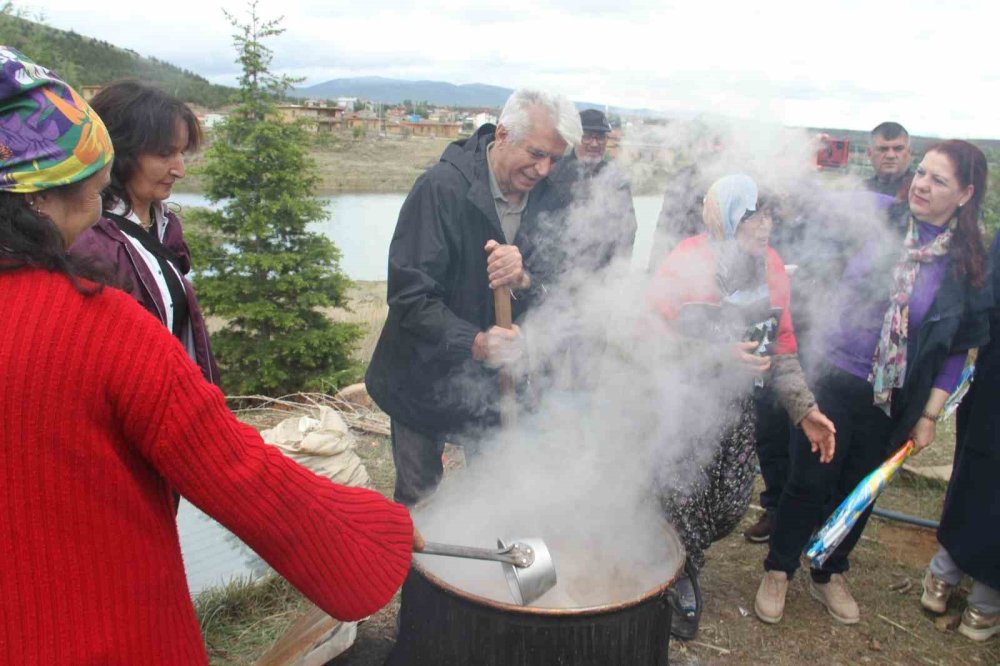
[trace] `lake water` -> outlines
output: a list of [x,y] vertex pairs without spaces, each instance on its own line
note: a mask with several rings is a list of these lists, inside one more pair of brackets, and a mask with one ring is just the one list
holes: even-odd
[[266,566],[253,551],[222,526],[182,498],[178,509],[177,522],[183,559],[190,593],[196,595],[209,588],[223,585],[235,578],[257,578],[266,570]]
[[[312,229],[326,234],[342,251],[341,268],[351,279],[377,281],[386,280],[388,248],[405,194],[341,194],[324,198],[329,216],[325,221],[316,224]],[[178,525],[189,585],[192,595],[237,577],[257,577],[264,570],[261,562],[251,550],[213,520],[183,500],[178,513]],[[634,198],[638,227],[632,262],[634,270],[644,269],[648,259],[662,198],[658,196],[642,196]],[[170,199],[184,208],[200,206],[212,207],[202,195],[176,193]]]
[[[405,194],[341,194],[325,197],[328,219],[314,225],[311,229],[324,233],[336,244],[342,253],[341,267],[347,276],[355,280],[381,281],[386,279],[388,250],[400,208],[405,198]],[[634,268],[643,269],[647,263],[662,199],[659,195],[633,197],[638,226],[632,262]],[[170,199],[183,207],[212,206],[202,195],[175,193]]]

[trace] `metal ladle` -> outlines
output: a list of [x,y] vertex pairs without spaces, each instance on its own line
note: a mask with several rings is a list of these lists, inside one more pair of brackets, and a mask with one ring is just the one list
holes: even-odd
[[497,550],[430,542],[426,542],[418,553],[480,560],[495,561],[502,563],[504,574],[513,599],[519,605],[529,605],[549,590],[557,583],[557,575],[551,555],[543,540],[539,538],[527,538],[506,543],[499,538]]

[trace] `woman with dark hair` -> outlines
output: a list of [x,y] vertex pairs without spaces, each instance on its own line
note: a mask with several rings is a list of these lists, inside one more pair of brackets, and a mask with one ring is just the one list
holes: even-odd
[[213,356],[205,324],[192,285],[186,277],[191,268],[189,251],[179,217],[164,204],[175,182],[185,176],[185,155],[198,149],[202,140],[201,128],[195,115],[187,105],[149,84],[128,80],[109,84],[92,99],[91,106],[105,123],[115,149],[110,185],[103,194],[103,215],[97,224],[83,234],[70,250],[73,255],[90,258],[110,266],[116,277],[116,283],[126,288],[141,305],[159,319],[181,342],[209,381],[220,385],[219,371]]
[[1000,492],[996,483],[1000,476],[1000,411],[997,406],[1000,389],[1000,302],[996,301],[1000,293],[1000,234],[997,234],[990,252],[991,272],[990,280],[995,301],[990,313],[991,341],[977,352],[975,381],[958,410],[955,457],[937,536],[940,545],[924,575],[921,605],[935,614],[945,613],[950,598],[965,574],[972,578],[972,587],[957,631],[973,640],[983,641],[1000,632],[1000,530],[992,529],[1000,515]]
[[4,500],[0,518],[0,591],[0,663],[30,666],[53,664],[208,664],[208,660],[184,574],[171,492],[174,488],[245,541],[325,612],[344,620],[368,616],[389,601],[408,571],[412,545],[421,542],[406,509],[369,490],[339,486],[291,461],[228,411],[221,392],[205,380],[178,341],[124,292],[105,288],[80,258],[66,255],[66,248],[101,216],[101,192],[108,184],[113,147],[101,120],[68,85],[18,52],[0,46],[0,332],[0,495]]
[[692,375],[691,386],[715,386],[710,397],[723,411],[707,420],[699,409],[689,415],[691,423],[673,423],[678,432],[696,441],[689,455],[672,465],[661,481],[663,509],[680,536],[688,556],[684,575],[675,583],[673,634],[682,639],[694,638],[699,618],[697,574],[705,562],[705,552],[713,542],[726,536],[739,522],[749,506],[755,475],[755,413],[752,402],[753,387],[766,381],[795,426],[803,428],[807,439],[819,450],[832,453],[835,441],[835,428],[817,407],[797,358],[797,346],[790,308],[790,284],[781,258],[769,243],[772,221],[769,203],[759,194],[756,183],[746,175],[727,175],[712,184],[703,201],[703,221],[706,232],[682,241],[668,255],[658,270],[651,298],[677,342],[679,373]]
[[[985,343],[989,336],[987,310],[992,298],[985,284],[986,256],[979,226],[979,214],[986,188],[987,164],[982,151],[966,141],[947,141],[930,148],[923,159],[910,186],[908,226],[902,249],[894,235],[867,243],[849,262],[840,283],[815,387],[818,404],[838,427],[838,441],[832,460],[816,459],[802,435],[792,434],[790,475],[779,504],[763,578],[754,603],[757,616],[765,622],[776,623],[782,619],[788,580],[798,567],[800,555],[814,529],[825,519],[824,506],[836,506],[860,481],[906,440],[913,440],[915,452],[934,442],[938,417],[950,392],[956,388],[968,351]],[[842,624],[858,623],[861,614],[842,576],[849,568],[848,556],[858,540],[870,514],[870,507],[823,566],[811,569],[810,593]]]

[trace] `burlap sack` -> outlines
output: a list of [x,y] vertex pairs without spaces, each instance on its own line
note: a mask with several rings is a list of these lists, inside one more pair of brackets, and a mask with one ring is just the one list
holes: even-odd
[[355,438],[338,412],[328,407],[321,406],[316,409],[315,416],[297,416],[286,419],[273,428],[261,432],[262,438],[303,466],[342,485],[361,487],[371,487],[371,480],[362,462],[355,451]]

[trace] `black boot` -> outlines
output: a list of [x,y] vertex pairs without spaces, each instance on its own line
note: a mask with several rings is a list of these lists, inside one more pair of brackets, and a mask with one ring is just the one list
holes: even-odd
[[671,635],[675,638],[683,640],[692,640],[697,634],[702,607],[701,592],[696,569],[689,560],[685,562],[684,572],[672,586],[668,592],[672,618],[671,623]]

